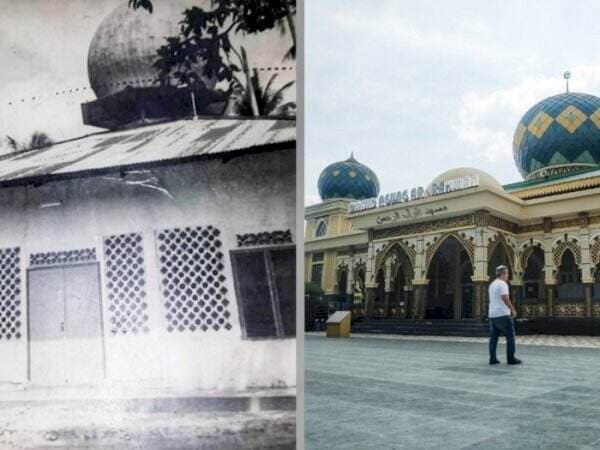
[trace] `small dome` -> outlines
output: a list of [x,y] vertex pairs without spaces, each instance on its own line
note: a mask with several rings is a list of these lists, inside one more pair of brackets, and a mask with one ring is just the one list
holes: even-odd
[[493,177],[484,171],[474,168],[455,168],[444,172],[436,177],[429,185],[426,190],[431,193],[433,183],[434,184],[438,184],[443,182],[470,176],[477,176],[479,180],[479,186],[483,186],[489,188],[503,190],[502,185]]
[[518,169],[526,179],[530,179],[600,165],[600,97],[581,93],[563,93],[542,100],[527,111],[516,128],[513,141],[513,154]]
[[324,200],[336,198],[363,199],[377,197],[379,190],[379,182],[374,172],[366,166],[360,163],[351,155],[349,159],[331,164],[324,169],[321,174],[318,181],[318,186],[320,197]]

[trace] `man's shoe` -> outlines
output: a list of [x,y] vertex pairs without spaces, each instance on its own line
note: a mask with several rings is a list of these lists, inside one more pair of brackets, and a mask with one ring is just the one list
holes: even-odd
[[495,365],[500,363],[500,361],[496,359],[497,360],[490,360],[489,363],[491,365]]
[[522,361],[516,358],[514,360],[510,361],[507,362],[507,364],[511,365],[515,365],[522,364]]

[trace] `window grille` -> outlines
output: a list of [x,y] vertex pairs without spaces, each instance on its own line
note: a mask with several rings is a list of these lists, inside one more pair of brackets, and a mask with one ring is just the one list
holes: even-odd
[[0,339],[19,339],[21,336],[21,295],[20,277],[21,273],[20,264],[20,247],[0,249]]
[[157,234],[157,240],[161,289],[168,323],[167,331],[187,331],[230,330],[232,327],[230,323],[229,301],[227,297],[226,278],[224,274],[224,255],[221,250],[223,245],[219,237],[221,231],[212,226],[165,229]]
[[54,251],[38,253],[34,253],[30,255],[30,267],[61,265],[91,262],[96,261],[96,252],[95,248],[85,248],[87,249],[82,249],[62,251]]
[[105,274],[108,302],[109,317],[112,334],[119,334],[148,332],[148,306],[146,300],[146,289],[145,270],[142,235],[137,233],[110,236],[104,239]]

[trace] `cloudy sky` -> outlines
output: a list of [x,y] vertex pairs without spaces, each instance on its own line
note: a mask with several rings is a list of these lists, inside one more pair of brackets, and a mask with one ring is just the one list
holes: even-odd
[[454,167],[474,167],[487,171],[503,183],[522,180],[512,160],[512,136],[518,121],[528,108],[541,99],[565,91],[563,71],[571,70],[571,90],[600,95],[600,1],[569,2],[552,0],[531,2],[506,0],[486,1],[443,1],[355,0],[308,0],[306,4],[305,20],[306,172],[306,204],[319,202],[316,185],[319,174],[328,163],[347,158],[352,150],[357,159],[371,167],[378,175],[383,193],[428,184],[437,174]]
[[86,63],[89,44],[97,27],[106,15],[125,0],[0,0],[0,53],[2,60],[0,75],[0,153],[5,147],[7,134],[21,141],[26,140],[29,135],[38,130],[48,133],[53,140],[57,141],[99,130],[82,125],[80,103],[96,98],[89,88]]

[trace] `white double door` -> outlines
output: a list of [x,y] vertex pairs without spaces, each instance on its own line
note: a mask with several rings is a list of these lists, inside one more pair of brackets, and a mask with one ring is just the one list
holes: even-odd
[[96,384],[104,378],[104,350],[102,332],[102,317],[98,263],[30,269],[28,273],[29,354],[29,370],[30,380],[33,384],[48,385],[79,384]]

